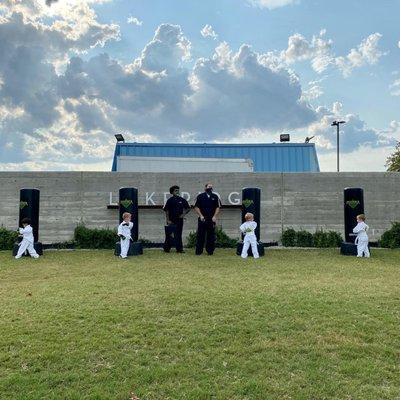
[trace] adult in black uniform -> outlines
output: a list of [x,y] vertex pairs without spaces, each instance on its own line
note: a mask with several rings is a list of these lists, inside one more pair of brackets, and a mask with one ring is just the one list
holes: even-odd
[[195,210],[199,217],[198,220],[197,239],[196,246],[196,255],[202,254],[204,245],[206,242],[206,251],[208,255],[212,255],[214,251],[216,238],[215,236],[216,218],[219,213],[221,205],[219,197],[213,193],[212,183],[207,183],[205,186],[205,191],[197,196],[195,206]]
[[175,246],[178,253],[183,253],[182,233],[183,227],[184,216],[190,211],[190,207],[188,203],[184,198],[179,195],[179,186],[175,185],[168,189],[172,195],[167,201],[163,209],[166,213],[167,226],[166,229],[166,237],[164,245],[164,251],[169,252],[171,248],[171,243],[172,239],[171,235],[173,231],[175,242]]

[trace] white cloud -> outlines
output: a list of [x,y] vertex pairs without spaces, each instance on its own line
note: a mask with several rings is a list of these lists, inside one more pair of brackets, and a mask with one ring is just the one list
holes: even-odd
[[311,60],[312,67],[316,72],[321,73],[326,70],[333,61],[333,57],[331,53],[332,40],[326,40],[324,37],[326,31],[322,29],[317,37],[315,34],[309,42],[302,34],[297,33],[289,37],[287,49],[281,52],[280,57],[282,61],[289,65],[298,61]]
[[251,5],[256,6],[262,8],[266,8],[271,10],[274,9],[292,4],[295,4],[299,2],[298,0],[248,0],[248,1]]
[[393,96],[400,96],[400,79],[396,79],[389,87],[390,91],[390,94]]
[[[324,39],[325,31],[307,41],[304,37],[293,35],[285,52],[260,54],[245,44],[234,50],[225,42],[219,44],[211,56],[192,60],[191,43],[178,25],[164,24],[160,25],[139,56],[128,65],[112,58],[106,53],[81,56],[92,48],[120,38],[118,25],[100,23],[91,6],[94,1],[59,0],[48,7],[37,1],[6,0],[8,8],[2,3],[2,16],[0,21],[0,143],[1,170],[13,168],[84,169],[94,166],[109,165],[114,146],[114,132],[124,131],[141,141],[185,140],[196,141],[258,141],[264,137],[269,141],[281,131],[301,132],[307,130],[318,135],[317,145],[324,154],[334,150],[334,137],[329,122],[343,112],[337,103],[331,110],[321,107],[315,110],[307,102],[316,99],[322,94],[321,80],[312,82],[303,91],[298,76],[287,66],[299,60],[311,60],[315,70],[322,71],[331,63],[330,54],[331,41]],[[343,142],[343,153],[350,153],[363,146],[374,148],[385,147],[391,144],[397,128],[393,125],[385,134],[368,127],[358,116],[347,114]],[[366,44],[356,50],[369,62],[376,60],[369,49],[374,47]],[[330,60],[327,65],[324,56]]]
[[[109,40],[119,39],[119,26],[112,24],[100,24],[95,14],[86,1],[73,3],[70,0],[68,9],[62,4],[54,4],[50,7],[44,6],[44,2],[34,1],[8,0],[0,6],[3,15],[0,19],[0,92],[0,157],[3,162],[23,162],[30,159],[48,159],[59,155],[58,149],[73,150],[78,153],[77,142],[64,135],[72,129],[69,125],[65,125],[69,130],[57,132],[57,126],[63,127],[64,116],[59,89],[59,76],[56,72],[55,66],[67,61],[72,53],[82,53],[93,47],[104,45]],[[48,142],[48,148],[41,147],[41,138],[46,137],[44,133],[52,135]],[[50,8],[53,14],[50,18],[46,11]]]
[[322,87],[319,85],[313,85],[308,88],[304,90],[303,89],[302,99],[305,101],[311,101],[317,99],[324,94]]
[[[1,42],[9,56],[0,62],[2,110],[1,119],[1,144],[19,149],[3,153],[5,162],[36,162],[41,159],[49,163],[68,163],[79,165],[85,162],[98,163],[111,157],[114,142],[113,135],[117,131],[131,132],[144,140],[215,140],[233,137],[240,131],[252,129],[268,130],[296,128],[306,126],[315,119],[315,111],[301,99],[302,92],[298,77],[285,69],[272,69],[263,63],[261,56],[244,44],[236,53],[225,43],[220,44],[211,57],[196,60],[191,68],[187,62],[191,56],[191,44],[178,25],[163,24],[159,26],[153,38],[144,48],[140,56],[131,65],[124,65],[104,54],[84,59],[70,54],[71,50],[84,50],[84,46],[96,45],[99,39],[92,29],[86,30],[88,37],[82,32],[75,38],[69,38],[70,32],[65,27],[63,17],[57,25],[46,26],[42,21],[28,22],[11,14],[0,26]],[[56,74],[52,59],[69,58],[65,70]],[[17,106],[20,110],[21,116],[16,119],[11,115]],[[12,26],[14,35],[7,35]],[[27,47],[24,43],[37,45]],[[19,27],[25,27],[20,34]]]
[[379,42],[382,36],[379,32],[370,35],[361,42],[356,48],[352,48],[346,56],[335,56],[333,52],[333,41],[330,39],[325,39],[326,30],[322,29],[318,35],[314,35],[311,40],[307,40],[304,36],[298,33],[291,35],[288,39],[288,47],[277,56],[280,61],[284,64],[289,65],[306,60],[310,60],[311,66],[317,73],[322,73],[330,66],[338,68],[342,73],[346,77],[350,76],[353,70],[367,65],[374,65],[378,63],[381,57],[387,54],[379,49]]
[[370,35],[359,44],[357,48],[351,49],[349,53],[346,57],[337,57],[335,60],[336,65],[342,72],[345,77],[349,76],[355,68],[358,68],[367,65],[373,65],[378,63],[379,59],[387,53],[383,52],[378,48],[379,42],[382,36],[380,33],[375,33]]
[[382,131],[382,135],[383,134],[388,137],[393,138],[398,141],[400,141],[400,122],[395,120],[392,120],[389,125],[389,128],[386,130]]
[[135,66],[141,69],[148,71],[161,72],[165,70],[170,71],[174,70],[183,66],[186,61],[190,60],[191,54],[191,42],[184,36],[180,26],[169,24],[161,24],[157,29],[153,38],[145,47],[140,58],[136,61]]
[[200,32],[203,37],[205,38],[209,37],[215,40],[219,37],[218,36],[213,29],[211,25],[207,24],[202,28],[202,29]]
[[140,21],[138,18],[131,16],[130,15],[127,19],[127,23],[130,24],[138,26],[142,26],[143,22],[144,21]]
[[366,146],[372,148],[391,147],[395,145],[396,141],[392,134],[387,131],[380,131],[376,129],[368,127],[366,123],[357,115],[344,112],[342,104],[338,102],[333,104],[331,109],[324,107],[318,107],[316,110],[318,117],[318,121],[311,124],[308,128],[308,132],[309,136],[316,135],[314,140],[321,153],[330,152],[336,149],[336,128],[331,126],[332,121],[340,119],[347,122],[340,127],[340,148],[342,153],[350,153]]

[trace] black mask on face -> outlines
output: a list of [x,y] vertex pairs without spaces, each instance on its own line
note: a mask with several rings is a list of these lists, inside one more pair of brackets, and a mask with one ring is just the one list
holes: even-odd
[[213,189],[211,188],[206,188],[206,192],[209,194],[212,193]]

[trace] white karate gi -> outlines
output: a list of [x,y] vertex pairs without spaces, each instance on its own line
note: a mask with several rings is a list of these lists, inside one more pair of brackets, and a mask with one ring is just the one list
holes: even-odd
[[255,234],[255,230],[258,224],[254,221],[247,221],[240,226],[240,231],[245,234],[245,236],[243,242],[243,247],[241,255],[242,258],[247,258],[248,254],[248,250],[251,244],[252,251],[254,258],[259,258],[259,255],[257,247],[257,238]]
[[133,226],[133,222],[129,222],[129,225],[123,225],[127,223],[123,221],[119,226],[118,229],[118,235],[122,235],[126,238],[124,239],[120,239],[121,250],[120,257],[123,258],[127,258],[127,256],[129,249],[131,237],[131,230]]
[[19,244],[19,248],[17,254],[14,258],[19,259],[24,254],[27,249],[30,255],[30,256],[34,258],[38,258],[39,256],[35,250],[33,245],[34,243],[33,228],[29,225],[28,225],[24,228],[19,228],[19,232],[23,237],[22,241]]
[[367,233],[366,233],[369,228],[369,226],[362,221],[357,224],[357,226],[353,229],[353,233],[357,234],[357,236],[355,240],[355,244],[357,244],[357,257],[363,257],[363,253],[365,257],[370,257],[370,253],[368,247],[368,237]]

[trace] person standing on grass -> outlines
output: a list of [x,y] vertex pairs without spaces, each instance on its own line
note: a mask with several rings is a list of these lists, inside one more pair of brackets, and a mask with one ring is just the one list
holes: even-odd
[[166,236],[163,248],[165,252],[170,252],[171,247],[172,235],[172,231],[174,235],[176,251],[179,253],[184,253],[183,248],[182,235],[184,219],[185,215],[190,211],[190,207],[188,203],[184,198],[180,196],[180,190],[179,186],[175,185],[169,188],[169,190],[172,195],[167,201],[163,209],[165,211],[166,215],[167,224],[166,229]]
[[34,242],[33,229],[30,224],[31,224],[31,220],[28,218],[24,218],[21,222],[23,227],[18,229],[19,236],[21,236],[22,240],[19,244],[19,248],[15,259],[21,258],[23,254],[27,251],[31,257],[36,259],[40,257],[39,256],[34,248]]
[[254,215],[251,213],[245,213],[245,222],[240,227],[240,231],[244,234],[243,247],[241,255],[242,258],[247,258],[248,254],[248,250],[251,245],[253,256],[255,258],[259,258],[259,255],[257,245],[257,238],[255,234],[255,229],[257,228],[257,224],[254,220]]
[[204,244],[205,242],[206,251],[208,255],[213,255],[215,248],[215,243],[216,239],[215,232],[217,217],[221,207],[221,203],[219,198],[213,191],[213,187],[211,183],[207,183],[205,186],[205,191],[197,196],[195,204],[195,210],[198,215],[198,220],[197,237],[195,254],[200,256],[203,252]]
[[368,243],[369,241],[367,233],[369,226],[365,222],[365,218],[366,220],[364,213],[356,216],[357,222],[357,226],[353,229],[353,233],[357,235],[355,242],[357,246],[357,257],[363,257],[363,255],[368,258],[370,257],[370,253],[368,247]]
[[126,259],[129,251],[130,243],[132,239],[131,234],[131,230],[133,226],[133,224],[131,221],[131,214],[128,212],[124,212],[122,216],[123,221],[122,222],[118,227],[118,235],[120,239],[121,252],[119,257],[123,259]]

